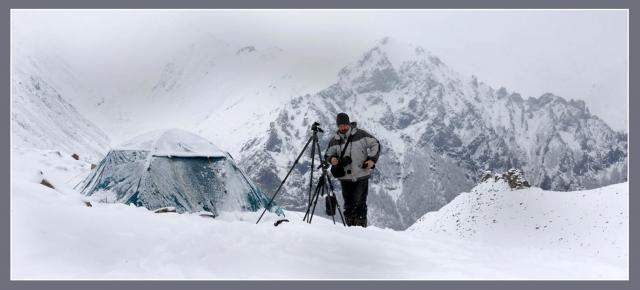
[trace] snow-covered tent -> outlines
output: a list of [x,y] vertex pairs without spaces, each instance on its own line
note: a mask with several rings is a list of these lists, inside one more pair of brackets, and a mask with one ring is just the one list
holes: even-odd
[[[258,189],[237,166],[229,154],[221,150],[208,140],[189,132],[176,129],[154,131],[141,135],[110,150],[93,172],[76,187],[85,195],[96,196],[108,202],[120,202],[153,209],[172,206],[179,212],[192,212],[207,211],[217,215],[221,211],[254,211],[267,205],[269,198]],[[279,207],[276,212],[281,213]]]

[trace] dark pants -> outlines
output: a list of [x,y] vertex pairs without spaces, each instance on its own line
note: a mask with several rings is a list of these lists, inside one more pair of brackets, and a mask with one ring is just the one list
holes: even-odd
[[347,225],[352,226],[352,225],[366,227],[367,225],[367,208],[366,201],[368,193],[368,179],[364,179],[353,182],[349,181],[340,181],[344,200],[344,214]]

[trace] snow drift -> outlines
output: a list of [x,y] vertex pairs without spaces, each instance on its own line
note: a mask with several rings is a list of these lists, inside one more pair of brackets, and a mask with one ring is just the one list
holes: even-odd
[[506,181],[489,179],[473,188],[470,192],[463,193],[438,211],[427,213],[407,230],[414,232],[448,233],[458,238],[481,241],[497,245],[508,245],[521,247],[545,249],[550,248],[564,249],[577,253],[596,256],[628,265],[629,241],[629,190],[627,182],[590,190],[566,192],[545,191],[535,187],[517,190],[512,190]]

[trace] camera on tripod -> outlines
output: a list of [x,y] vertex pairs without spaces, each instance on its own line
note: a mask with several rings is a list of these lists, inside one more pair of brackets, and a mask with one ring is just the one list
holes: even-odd
[[[326,211],[327,215],[331,216],[335,225],[335,213],[338,212],[344,226],[346,227],[346,223],[339,206],[333,186],[327,172],[329,165],[322,156],[319,143],[318,132],[324,132],[320,127],[320,122],[314,122],[311,127],[312,135],[307,141],[291,167],[269,201],[256,223],[259,223],[265,213],[270,206],[298,162],[309,145],[311,144],[311,165],[308,194],[309,196],[307,207],[303,220],[311,224],[318,200],[320,196],[325,197],[326,205]],[[315,190],[312,194],[313,182],[314,162],[316,155],[319,160],[320,164],[317,169],[323,169],[315,188]],[[346,156],[339,161],[346,165],[351,164],[352,160],[349,156]]]
[[315,121],[312,125],[311,130],[314,132],[319,132],[323,133],[324,131],[319,127],[320,125],[320,123],[316,122]]

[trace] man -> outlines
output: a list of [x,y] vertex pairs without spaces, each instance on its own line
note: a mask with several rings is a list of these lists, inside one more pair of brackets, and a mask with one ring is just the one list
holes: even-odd
[[[356,122],[350,122],[349,117],[346,113],[338,113],[336,120],[338,129],[335,135],[330,142],[326,151],[324,157],[332,166],[343,166],[345,175],[336,177],[340,180],[344,202],[344,214],[347,225],[367,227],[367,206],[366,202],[368,191],[368,179],[374,166],[378,159],[381,147],[379,141],[369,133],[363,130],[358,128]],[[344,156],[340,156],[344,150]]]

